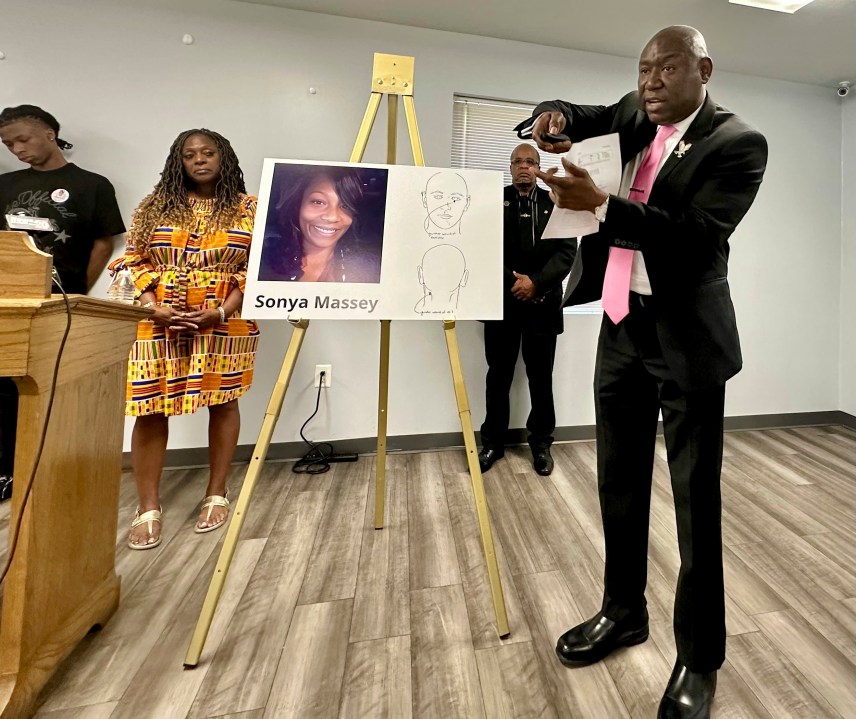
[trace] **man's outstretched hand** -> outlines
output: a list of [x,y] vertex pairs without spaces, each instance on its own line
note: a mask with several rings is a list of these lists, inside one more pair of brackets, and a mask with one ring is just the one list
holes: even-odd
[[591,211],[603,204],[608,197],[607,193],[598,188],[587,171],[571,163],[566,159],[562,157],[562,164],[565,169],[565,175],[558,175],[557,168],[552,168],[544,172],[535,169],[534,174],[550,188],[550,196],[556,206],[564,209]]
[[561,134],[565,127],[566,123],[564,115],[559,112],[543,112],[537,119],[532,128],[532,138],[536,143],[540,149],[550,153],[559,154],[567,152],[571,148],[572,144],[569,140],[560,142],[552,142],[544,137],[547,135],[556,136]]

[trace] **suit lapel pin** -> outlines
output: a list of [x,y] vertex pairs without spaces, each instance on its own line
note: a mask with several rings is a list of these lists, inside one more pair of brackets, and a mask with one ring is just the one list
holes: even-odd
[[682,139],[678,144],[675,154],[677,158],[681,158],[689,151],[692,146],[692,143],[685,143]]

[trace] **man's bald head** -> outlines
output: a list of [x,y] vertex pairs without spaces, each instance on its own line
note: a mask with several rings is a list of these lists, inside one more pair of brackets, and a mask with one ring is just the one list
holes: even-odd
[[642,51],[639,64],[638,91],[643,108],[651,121],[659,125],[675,123],[689,116],[704,101],[705,93],[704,86],[710,78],[713,68],[703,35],[696,29],[688,26],[678,25],[665,28],[654,35]]
[[665,28],[656,33],[651,39],[649,43],[662,39],[679,43],[683,45],[687,53],[696,60],[701,60],[708,57],[707,49],[705,39],[700,31],[690,26],[682,25],[673,25]]

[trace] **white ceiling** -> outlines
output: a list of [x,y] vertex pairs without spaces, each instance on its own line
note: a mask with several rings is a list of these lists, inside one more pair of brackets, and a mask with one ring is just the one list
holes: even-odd
[[703,32],[717,68],[728,71],[835,87],[840,80],[856,80],[856,0],[817,0],[792,15],[729,4],[727,0],[238,0],[246,2],[391,23],[492,37],[636,58],[647,39],[659,29],[672,24],[693,25]]

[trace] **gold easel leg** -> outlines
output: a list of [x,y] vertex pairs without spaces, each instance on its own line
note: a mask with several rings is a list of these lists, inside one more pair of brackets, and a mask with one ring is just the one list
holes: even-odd
[[397,129],[398,107],[398,95],[390,94],[388,97],[388,112],[387,135],[387,164],[395,164],[397,152]]
[[371,92],[366,110],[350,157],[349,162],[354,163],[361,162],[366,148],[371,131],[380,103],[383,93]]
[[278,420],[283,402],[304,337],[309,320],[300,320],[295,325],[279,374],[266,410],[262,426],[224,541],[184,663],[185,668],[195,667],[199,661],[228,572],[256,481],[261,473],[275,427]]
[[505,603],[492,534],[489,515],[481,471],[479,466],[470,410],[463,376],[455,327],[455,320],[444,320],[444,329],[452,373],[455,393],[465,444],[468,464],[471,478],[484,554],[487,567],[499,637],[506,637],[510,634]]
[[[375,529],[384,529],[385,502],[388,391],[390,320],[381,320],[381,337],[379,379],[378,420],[378,431],[375,494]],[[389,94],[388,99],[388,109],[387,164],[395,164],[397,152],[398,95]],[[408,131],[415,164],[424,165],[420,141],[411,96],[405,95],[403,99],[408,123]]]
[[414,98],[410,95],[405,95],[403,98],[405,113],[414,161],[414,165],[421,166],[425,165],[417,122],[415,109]]
[[378,430],[375,493],[375,529],[383,529],[385,509],[385,485],[386,463],[388,391],[390,330],[390,320],[381,320],[381,332],[379,378],[378,415],[377,426]]

